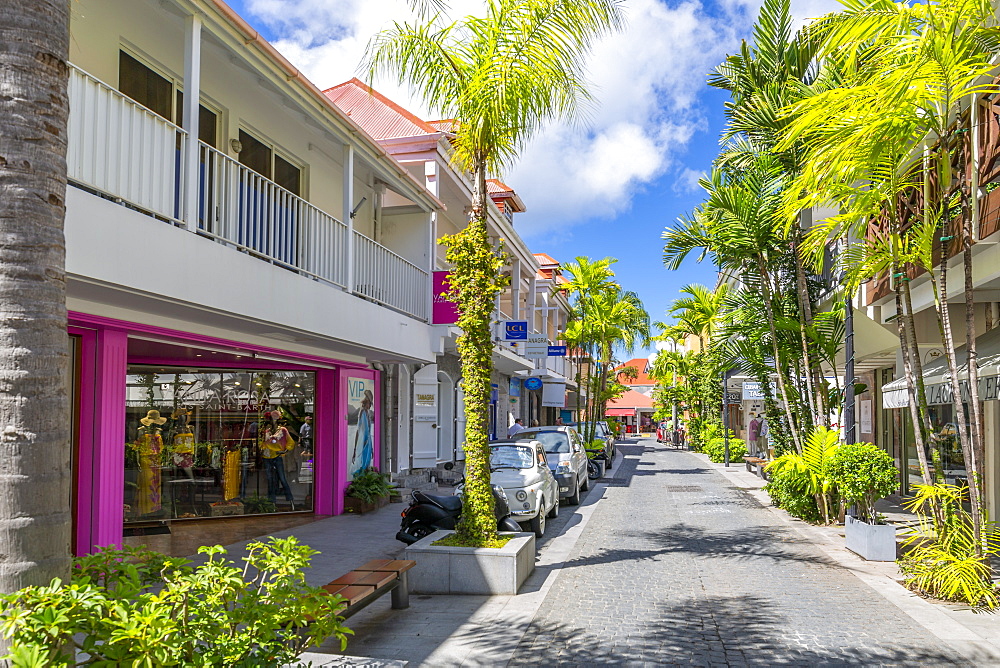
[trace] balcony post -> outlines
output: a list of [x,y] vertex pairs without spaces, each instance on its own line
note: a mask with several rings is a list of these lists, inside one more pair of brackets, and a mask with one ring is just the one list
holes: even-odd
[[183,123],[183,128],[187,134],[186,145],[182,151],[183,166],[181,171],[183,211],[182,216],[187,229],[198,229],[199,197],[199,154],[198,133],[200,110],[201,29],[202,25],[201,17],[197,14],[187,16],[185,23]]
[[520,295],[520,285],[521,263],[519,259],[514,259],[511,264],[511,291],[512,313],[512,320],[521,320]]
[[[434,273],[437,267],[436,259],[437,255],[438,223],[438,213],[433,210],[429,213],[428,226],[428,269],[429,283],[426,297],[427,305],[428,321],[433,323],[433,306],[435,297],[434,293]],[[424,165],[425,188],[437,198],[440,194],[440,181],[438,177],[438,164],[436,160],[428,160]]]
[[343,221],[347,227],[346,262],[346,277],[345,286],[348,293],[353,293],[355,288],[355,274],[354,270],[355,256],[355,243],[353,217],[352,212],[354,205],[354,147],[349,142],[344,148],[343,193]]

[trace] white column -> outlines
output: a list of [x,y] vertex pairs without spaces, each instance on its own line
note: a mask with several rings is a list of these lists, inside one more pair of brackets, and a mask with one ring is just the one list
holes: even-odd
[[350,144],[346,144],[344,148],[343,193],[343,221],[347,227],[347,238],[345,263],[347,272],[345,285],[348,292],[353,292],[355,285],[354,267],[355,257],[355,240],[353,219],[351,213],[354,206],[354,147]]
[[[436,211],[432,211],[429,218],[428,265],[429,281],[427,295],[429,302],[427,309],[429,322],[433,322],[433,308],[434,296],[433,291],[434,279],[433,274],[436,269],[437,243],[438,234],[437,229],[438,215]],[[424,163],[425,188],[435,196],[439,196],[440,185],[438,175],[438,163],[432,160]]]
[[197,229],[199,205],[199,158],[200,150],[198,139],[200,96],[201,34],[202,21],[200,15],[192,14],[186,18],[184,56],[183,127],[187,134],[186,145],[183,155],[182,179],[183,187],[183,201],[182,216],[187,229]]
[[527,307],[529,324],[529,331],[534,333],[535,329],[537,302],[537,276],[533,273],[529,281],[528,307]]
[[511,316],[513,320],[519,320],[521,315],[520,302],[520,291],[521,263],[519,259],[514,259],[511,264],[511,290],[512,312]]

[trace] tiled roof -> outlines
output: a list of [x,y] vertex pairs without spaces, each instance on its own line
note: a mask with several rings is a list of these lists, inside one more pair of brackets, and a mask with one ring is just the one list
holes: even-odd
[[499,194],[512,194],[514,193],[513,189],[497,179],[487,179],[487,189],[490,195]]
[[622,384],[628,386],[655,385],[656,381],[649,376],[646,371],[649,365],[648,358],[633,358],[616,368],[614,372],[617,378],[617,373],[627,367],[632,367],[636,369],[638,373],[635,379],[631,379],[623,376],[618,379]]
[[424,121],[356,78],[323,91],[327,97],[370,135],[377,140],[435,134],[442,130]]
[[630,389],[625,392],[620,398],[610,400],[607,405],[608,408],[653,408],[653,403],[650,397]]
[[558,266],[559,264],[557,261],[547,254],[543,253],[534,253],[533,255],[540,264],[544,266],[549,265]]

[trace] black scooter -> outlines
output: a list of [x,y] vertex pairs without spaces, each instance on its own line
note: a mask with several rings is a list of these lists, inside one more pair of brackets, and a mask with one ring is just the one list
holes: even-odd
[[[401,530],[396,533],[396,539],[408,545],[412,544],[438,530],[450,530],[456,527],[462,508],[462,500],[460,496],[433,496],[417,490],[412,492],[410,506],[402,512]],[[500,487],[492,485],[498,529],[502,531],[520,532],[522,527],[510,517],[509,503],[505,492]]]

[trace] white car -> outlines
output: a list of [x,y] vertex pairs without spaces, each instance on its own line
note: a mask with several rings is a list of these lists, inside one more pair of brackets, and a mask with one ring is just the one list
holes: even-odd
[[512,518],[519,523],[527,522],[537,538],[543,536],[547,517],[556,518],[559,510],[559,492],[558,485],[547,462],[545,451],[541,443],[535,440],[519,439],[515,438],[491,443],[491,482],[503,488],[508,498]]

